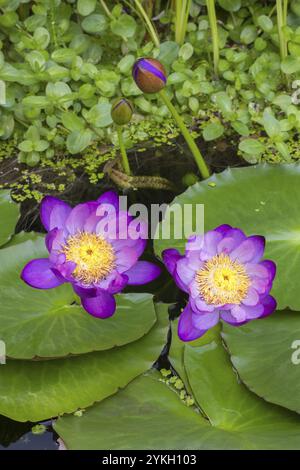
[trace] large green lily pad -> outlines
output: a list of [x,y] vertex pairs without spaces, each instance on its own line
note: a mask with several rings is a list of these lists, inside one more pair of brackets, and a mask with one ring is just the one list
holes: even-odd
[[184,345],[184,356],[183,365],[197,404],[207,417],[203,417],[197,409],[185,405],[174,390],[160,381],[157,373],[138,378],[124,390],[87,410],[82,417],[66,416],[59,419],[55,425],[56,430],[70,449],[228,449],[300,449],[300,420],[297,415],[262,400],[248,390],[239,380],[231,365],[229,358],[221,343],[219,332],[219,328],[215,328],[208,343],[206,338],[197,342],[198,346]]
[[[159,381],[159,373],[150,374],[140,377],[126,387],[126,389],[118,393],[115,397],[109,398],[87,410],[82,417],[69,416],[58,419],[54,426],[55,430],[62,438],[68,449],[75,450],[98,450],[165,449],[193,449],[221,447],[225,449],[228,442],[223,437],[223,432],[213,430],[207,421],[198,413],[182,404],[177,394],[163,383]],[[233,435],[230,440],[233,446],[236,441]]]
[[232,362],[244,383],[253,391],[266,400],[280,405],[300,413],[300,312],[280,311],[263,320],[254,321],[239,328],[234,328],[224,324],[223,329],[223,337],[229,349]]
[[129,343],[145,335],[153,325],[156,319],[152,296],[148,294],[129,294],[116,296],[117,302],[117,310],[114,316],[105,320],[97,319],[86,313],[82,307],[75,303],[75,297],[70,285],[65,285],[49,290],[37,290],[26,285],[20,278],[20,274],[23,267],[30,259],[46,256],[43,237],[33,234],[34,241],[28,240],[22,243],[16,236],[17,244],[0,250],[0,287],[1,293],[0,316],[0,339],[6,342],[6,352],[8,357],[22,359],[60,357],[72,354],[80,354],[93,351],[104,350]]
[[6,190],[2,190],[0,193],[0,246],[4,245],[5,243],[9,241],[14,232],[16,223],[17,223],[19,216],[19,205],[13,202],[10,196],[10,192]]
[[46,361],[23,361],[9,360],[6,365],[0,368],[0,414],[7,416],[18,421],[39,421],[65,413],[70,413],[80,408],[85,408],[117,392],[119,388],[124,387],[133,379],[150,368],[159,355],[166,341],[168,322],[167,306],[163,305],[158,307],[158,321],[146,336],[130,344],[107,351],[97,352],[69,358]]
[[[277,300],[279,310],[289,307],[293,310],[300,310],[300,298],[298,294],[299,288],[297,281],[300,275],[300,165],[263,165],[227,170],[193,186],[174,200],[173,202],[181,205],[188,204],[204,204],[205,216],[205,231],[212,229],[221,224],[230,224],[243,230],[248,235],[256,234],[265,236],[266,240],[265,258],[274,260],[277,265],[277,276],[274,284],[273,293]],[[185,243],[185,238],[174,239],[173,218],[171,218],[171,239],[162,239],[154,241],[157,254],[161,254],[162,250],[172,247],[178,248],[182,253]]]

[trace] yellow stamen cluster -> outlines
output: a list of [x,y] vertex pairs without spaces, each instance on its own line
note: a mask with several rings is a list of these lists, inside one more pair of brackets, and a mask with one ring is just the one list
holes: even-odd
[[80,232],[68,238],[67,242],[62,251],[66,256],[66,260],[69,261],[75,262],[77,266],[73,274],[76,279],[81,282],[88,285],[102,281],[111,272],[115,264],[115,256],[113,248],[111,244],[107,242],[104,238],[94,233]]
[[236,261],[231,260],[229,256],[225,254],[219,254],[221,255],[216,255],[205,263],[202,269],[197,272],[196,276],[196,280],[198,284],[200,293],[207,304],[217,305],[224,304],[240,304],[243,299],[247,296],[248,290],[251,283],[250,279],[247,274],[244,266]]

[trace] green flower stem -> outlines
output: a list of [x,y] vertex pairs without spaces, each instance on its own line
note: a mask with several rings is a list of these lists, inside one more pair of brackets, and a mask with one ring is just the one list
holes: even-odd
[[219,56],[219,41],[217,24],[217,20],[215,6],[215,0],[206,0],[206,2],[208,14],[210,26],[212,38],[213,52],[214,68],[214,72],[216,76],[218,76]]
[[123,168],[125,173],[130,176],[131,172],[130,173],[130,168],[128,159],[125,147],[123,137],[122,128],[121,126],[117,126],[117,131],[119,144],[122,161]]
[[188,130],[185,125],[183,120],[171,102],[166,93],[164,89],[163,89],[158,93],[171,113],[177,124],[189,147],[194,157],[198,167],[201,174],[204,179],[209,178],[210,174],[209,170],[201,153],[193,138]]

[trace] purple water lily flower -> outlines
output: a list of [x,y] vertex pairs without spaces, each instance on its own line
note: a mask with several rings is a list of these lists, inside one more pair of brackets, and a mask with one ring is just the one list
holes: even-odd
[[167,268],[172,275],[179,288],[189,295],[189,300],[179,319],[178,332],[180,338],[184,341],[191,341],[202,336],[209,329],[218,323],[220,319],[234,326],[239,326],[252,320],[264,317],[271,314],[276,309],[276,300],[269,294],[276,272],[276,264],[269,260],[262,260],[265,246],[265,239],[261,236],[253,236],[247,237],[242,230],[226,225],[222,225],[200,236],[191,236],[186,245],[186,250],[183,256],[175,249],[168,249],[163,252],[163,259]]
[[50,289],[67,282],[71,283],[75,292],[81,299],[82,305],[87,312],[95,317],[106,318],[114,314],[116,307],[114,294],[121,292],[126,285],[140,285],[154,280],[160,273],[160,268],[153,263],[138,260],[145,248],[148,229],[146,222],[142,222],[135,219],[126,211],[119,210],[119,198],[115,192],[110,191],[105,193],[96,201],[79,204],[73,209],[67,204],[59,199],[48,196],[43,199],[40,212],[43,225],[48,232],[45,242],[49,253],[49,257],[30,261],[23,269],[21,277],[27,284],[38,289]]

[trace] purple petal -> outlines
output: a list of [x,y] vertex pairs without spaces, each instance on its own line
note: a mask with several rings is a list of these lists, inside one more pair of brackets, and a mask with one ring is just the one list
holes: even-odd
[[59,264],[52,268],[53,271],[58,278],[61,279],[71,282],[73,278],[72,274],[76,268],[76,263],[71,261],[70,261]]
[[58,279],[51,269],[49,259],[45,258],[40,259],[36,259],[29,262],[23,269],[21,276],[22,280],[26,283],[32,287],[39,289],[50,289],[58,286],[62,284],[62,281]]
[[131,248],[135,250],[139,258],[143,253],[146,247],[147,241],[146,239],[141,239],[133,240],[128,238],[124,240],[109,240],[113,247],[116,253],[117,252],[121,251],[126,248]]
[[186,257],[188,259],[189,267],[195,271],[196,271],[200,270],[203,266],[205,262],[203,261],[201,261],[201,250],[196,250],[198,251],[191,251],[187,252]]
[[128,227],[129,221],[133,219],[127,212],[121,211],[116,215],[115,208],[111,206],[112,211],[104,205],[100,205],[97,210],[96,215],[100,217],[100,219],[96,226],[95,232],[111,242],[121,239],[123,241],[128,239]]
[[232,260],[237,260],[242,263],[250,263],[248,262],[254,263],[259,261],[262,257],[264,252],[265,244],[265,238],[261,236],[251,236],[244,241],[233,251],[232,251],[230,256]]
[[201,257],[202,261],[210,258],[217,254],[217,247],[222,238],[222,236],[219,232],[213,231],[208,231],[204,236],[204,244],[202,248],[202,249],[206,254],[205,258]]
[[243,321],[247,320],[247,309],[244,307],[240,305],[234,305],[231,309],[231,314],[238,323],[245,322]]
[[263,314],[259,317],[262,318],[263,318],[270,315],[271,314],[276,310],[277,304],[276,300],[271,296],[270,295],[266,295],[261,301],[264,308]]
[[192,341],[198,338],[203,335],[206,331],[207,330],[198,330],[198,329],[194,327],[192,319],[193,315],[193,313],[189,304],[185,307],[179,318],[178,329],[178,334],[179,338],[183,341]]
[[128,283],[128,279],[127,272],[125,276],[125,274],[120,275],[119,273],[116,273],[116,275],[114,279],[110,282],[108,288],[108,292],[111,294],[115,294],[120,292],[125,288]]
[[188,252],[200,252],[201,248],[202,249],[204,242],[204,235],[192,235],[188,238],[185,249],[185,253],[186,255],[190,253]]
[[236,319],[237,322],[241,322],[258,318],[263,314],[264,310],[262,303],[260,303],[254,306],[239,305],[237,305],[232,308],[231,311],[232,316]]
[[110,294],[103,290],[98,289],[96,297],[85,297],[81,299],[83,308],[91,315],[95,317],[104,319],[110,317],[114,314],[116,307],[116,303],[114,297]]
[[145,261],[138,261],[132,268],[125,272],[125,273],[128,278],[128,285],[140,285],[148,283],[152,281],[158,277],[161,273],[160,267],[152,263]]
[[72,209],[68,204],[61,200],[51,196],[47,196],[42,199],[40,210],[40,215],[42,223],[46,230],[49,231],[55,228],[60,228],[64,227],[66,220],[70,213]]
[[200,258],[203,262],[211,258],[217,254],[217,248],[218,244],[222,239],[222,234],[213,230],[206,233],[202,236],[196,236],[194,239],[190,238],[186,246],[186,253],[187,255],[194,251],[200,251]]
[[74,234],[77,232],[84,230],[84,226],[88,218],[92,213],[96,211],[98,204],[94,202],[89,202],[87,203],[79,204],[71,211],[66,221],[66,227],[70,234]]
[[162,252],[162,258],[165,265],[170,274],[173,275],[174,272],[176,268],[176,264],[182,257],[182,255],[175,249],[167,249]]
[[247,263],[245,266],[248,275],[252,278],[252,277],[256,277],[262,279],[269,279],[269,272],[268,268],[263,265],[263,262],[259,263]]
[[269,260],[265,260],[261,262],[260,265],[264,267],[268,272],[270,282],[273,282],[274,279],[276,274],[276,265],[273,261]]
[[225,254],[229,254],[238,246],[236,241],[234,238],[226,237],[223,239],[222,239],[218,245],[217,250],[218,254],[225,253]]
[[254,306],[258,304],[259,300],[259,295],[257,291],[253,288],[251,286],[248,290],[247,296],[243,299],[242,303],[247,306]]
[[231,312],[227,310],[225,311],[221,311],[220,313],[222,321],[223,320],[227,323],[233,326],[241,326],[246,323],[248,322],[248,320],[242,321],[237,321],[235,317],[230,313]]
[[215,228],[214,231],[218,232],[222,234],[224,237],[228,232],[228,231],[232,229],[232,226],[231,226],[227,224],[222,224],[224,225],[221,225]]
[[266,294],[271,290],[273,281],[276,273],[276,265],[272,261],[266,260],[262,262],[254,264],[252,263],[246,264],[247,273],[251,278],[251,286],[260,294]]
[[243,231],[239,229],[234,228],[230,228],[225,234],[224,238],[219,243],[217,248],[218,254],[223,253],[230,253],[242,243],[247,238]]
[[214,326],[218,323],[219,319],[219,312],[218,310],[216,311],[211,313],[195,314],[192,315],[192,320],[194,327],[198,329],[199,330],[206,331]]
[[72,286],[75,293],[82,299],[88,297],[95,297],[97,293],[97,289],[93,287],[84,287],[81,285],[73,283]]
[[46,235],[45,242],[46,246],[49,252],[53,251],[51,250],[61,251],[66,242],[66,235],[64,230],[56,228],[52,230]]
[[111,190],[104,193],[97,199],[97,203],[100,204],[105,204],[113,206],[118,213],[119,209],[119,198],[118,194],[114,191]]
[[176,269],[175,273],[178,277],[180,281],[180,284],[184,286],[185,290],[188,289],[189,284],[191,283],[195,276],[195,270],[190,267],[188,260],[186,257],[183,258],[177,261],[176,265]]
[[210,312],[212,312],[217,309],[215,308],[219,308],[218,306],[214,305],[208,305],[199,295],[195,297],[190,296],[190,303],[193,310],[196,314],[198,313],[200,314]]
[[138,256],[136,252],[133,248],[129,248],[127,247],[115,253],[115,258],[116,256],[115,262],[116,268],[119,273],[123,273],[129,270],[131,267],[135,265],[138,260]]

